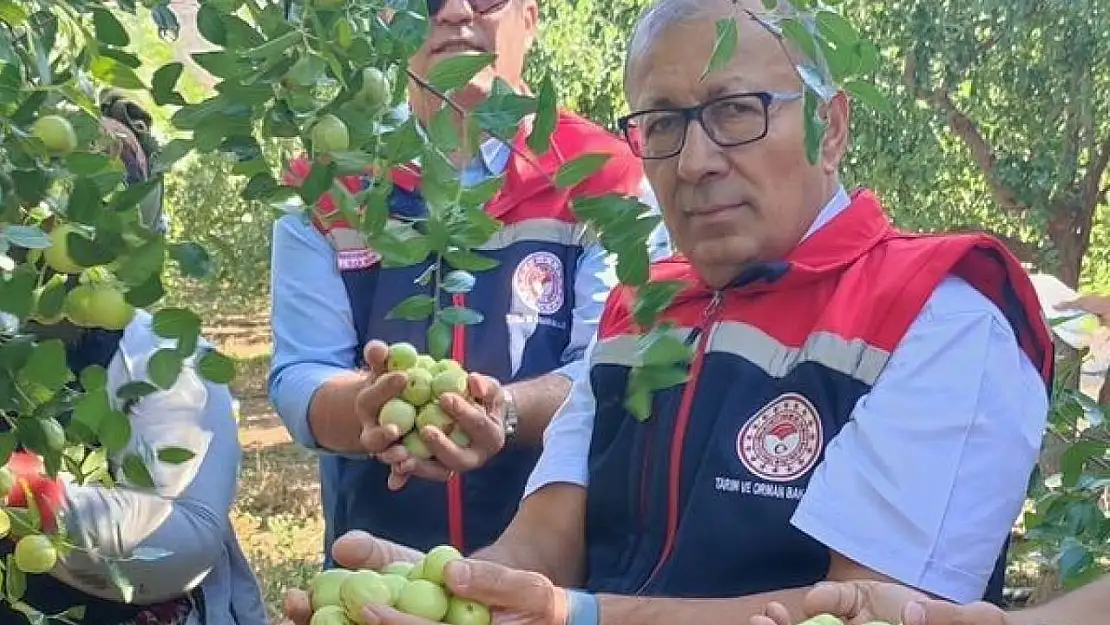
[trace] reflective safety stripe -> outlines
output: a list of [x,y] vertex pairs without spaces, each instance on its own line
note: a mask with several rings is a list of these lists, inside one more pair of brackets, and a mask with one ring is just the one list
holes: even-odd
[[[592,231],[585,223],[568,223],[554,219],[539,218],[503,225],[486,243],[474,249],[488,251],[504,249],[523,241],[534,241],[565,246],[584,246],[597,241]],[[356,229],[343,226],[335,226],[324,233],[334,249],[343,250],[369,249],[364,235]],[[403,220],[389,219],[396,224],[404,224]]]
[[491,236],[490,240],[476,249],[483,250],[497,250],[506,248],[523,241],[536,241],[566,246],[584,245],[587,241],[588,226],[584,223],[569,223],[554,219],[546,218],[536,218],[514,223],[505,224]]
[[[739,322],[719,322],[711,329],[707,347],[707,353],[719,352],[737,355],[761,368],[768,376],[782,379],[800,364],[807,362],[817,363],[858,380],[869,386],[874,385],[890,357],[890,353],[867,343],[861,339],[847,339],[826,331],[813,332],[801,347],[792,347],[784,344],[753,325]],[[610,364],[631,367],[639,365],[637,336],[623,335],[598,341],[593,353],[592,364]],[[675,328],[673,335],[682,340],[689,336],[690,328]]]

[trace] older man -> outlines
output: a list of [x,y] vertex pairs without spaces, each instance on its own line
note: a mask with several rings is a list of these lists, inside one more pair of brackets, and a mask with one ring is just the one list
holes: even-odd
[[[665,315],[695,351],[688,382],[655,393],[650,419],[641,423],[623,408],[628,379],[638,353],[629,291],[619,287],[609,298],[590,357],[590,373],[575,380],[569,399],[546,433],[544,451],[515,519],[495,545],[447,571],[451,591],[487,603],[508,622],[541,625],[742,623],[776,600],[797,616],[807,589],[821,580],[893,579],[945,598],[967,602],[984,597],[1023,497],[1045,425],[1052,366],[1051,342],[1026,273],[1001,244],[982,236],[918,237],[893,230],[872,192],[846,193],[837,177],[848,142],[849,103],[842,93],[819,106],[826,129],[816,165],[804,153],[802,83],[778,39],[747,12],[763,11],[758,0],[660,0],[638,24],[628,53],[626,89],[633,113],[621,122],[660,201],[666,224],[681,255],[655,264],[653,277],[687,284]],[[372,565],[414,553],[357,533],[336,554],[345,565]],[[739,47],[729,64],[702,77],[712,53],[716,19],[738,17]],[[369,622],[397,625],[422,622],[383,606],[368,609]],[[304,595],[289,598],[288,613],[303,619]]]
[[[320,203],[331,219],[284,217],[275,226],[272,273],[274,352],[270,381],[270,398],[297,442],[320,452],[322,496],[327,524],[326,550],[334,537],[352,529],[363,529],[421,549],[448,542],[467,552],[493,542],[511,518],[539,453],[542,431],[569,391],[571,375],[596,327],[603,301],[616,279],[606,255],[571,211],[569,200],[586,195],[647,193],[641,165],[619,138],[578,116],[561,112],[548,154],[530,156],[522,129],[509,145],[489,138],[472,161],[460,161],[463,183],[470,186],[503,174],[504,187],[484,208],[506,225],[481,251],[500,265],[480,273],[470,294],[454,296],[454,303],[477,309],[485,319],[480,325],[455,328],[450,357],[480,375],[470,389],[484,401],[481,409],[450,395],[441,403],[474,442],[470,449],[461,449],[432,427],[424,440],[438,461],[416,461],[399,442],[397,429],[378,426],[379,407],[405,388],[405,375],[380,376],[387,343],[407,341],[424,351],[428,323],[391,320],[386,314],[409,295],[430,261],[404,268],[383,268],[360,234],[339,216],[329,197]],[[420,76],[451,55],[476,51],[496,53],[495,64],[478,74],[454,100],[464,108],[479,106],[498,77],[520,93],[529,91],[521,76],[525,53],[534,37],[538,12],[535,0],[441,0],[428,2],[432,28],[426,42],[410,61],[410,69]],[[415,167],[392,172],[395,187],[389,201],[394,218],[418,221],[425,212]],[[611,155],[605,167],[571,190],[555,188],[550,181],[561,164],[589,151]],[[409,108],[425,127],[444,102],[410,83]],[[665,231],[659,227],[653,240],[653,253],[669,253]],[[292,182],[308,174],[309,163],[300,159],[289,167]],[[364,181],[348,178],[347,185],[357,190]],[[431,479],[406,482],[413,475]]]
[[[845,582],[824,584],[809,592],[805,600],[805,613],[810,616],[826,614],[849,621],[877,620],[906,625],[1042,625],[1046,624],[1091,625],[1105,623],[1110,607],[1110,575],[1044,604],[1018,611],[1004,612],[996,606],[983,602],[960,605],[928,598],[919,592],[897,584],[877,582]],[[767,607],[765,615],[753,617],[750,625],[790,625],[794,623],[782,605],[773,603]]]

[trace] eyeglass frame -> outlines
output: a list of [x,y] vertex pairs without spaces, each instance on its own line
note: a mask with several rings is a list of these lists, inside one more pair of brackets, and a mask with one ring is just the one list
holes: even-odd
[[[622,135],[636,156],[644,160],[664,160],[679,155],[685,147],[690,122],[696,119],[708,137],[718,146],[726,148],[737,147],[756,142],[766,137],[770,124],[770,110],[772,105],[799,100],[805,95],[801,92],[753,91],[726,94],[696,105],[685,107],[664,107],[640,110],[618,118],[617,123]],[[703,114],[706,109],[721,102],[742,97],[759,99],[762,105],[764,122],[762,131],[758,136],[738,142],[722,142],[717,140],[704,121]],[[673,152],[662,156],[646,156],[636,153],[637,149],[630,135],[631,130],[639,127],[631,125],[636,118],[651,113],[663,113],[681,113],[684,123],[681,141]]]
[[[499,11],[508,5],[513,0],[500,0],[495,2],[484,10],[478,9],[475,5],[475,0],[464,0],[469,7],[471,11],[477,15],[488,15]],[[429,18],[435,16],[438,12],[442,10],[448,0],[426,0]],[[431,5],[438,2],[439,8],[433,11]]]

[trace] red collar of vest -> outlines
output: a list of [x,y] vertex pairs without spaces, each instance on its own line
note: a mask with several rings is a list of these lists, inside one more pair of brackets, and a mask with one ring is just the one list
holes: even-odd
[[[746,292],[754,293],[776,288],[792,287],[819,279],[830,272],[840,271],[857,260],[894,232],[881,204],[873,192],[867,189],[858,189],[852,193],[850,205],[812,234],[782,260],[790,269],[777,281],[756,280],[744,285],[730,285],[727,290],[742,289]],[[710,297],[716,290],[704,282],[688,259],[677,255],[661,264],[677,263],[685,268],[686,281],[691,285],[680,295],[679,299]],[[769,268],[776,263],[765,263]],[[673,269],[665,272],[671,275]]]
[[[527,137],[532,127],[530,118],[523,121],[511,143],[513,149],[508,162],[502,187],[486,206],[486,212],[495,218],[503,215],[516,206],[529,199],[552,188],[554,176],[562,165],[569,160],[565,155],[581,153],[590,135],[605,133],[599,126],[593,133],[582,133],[583,124],[591,125],[580,117],[568,111],[559,110],[549,149],[542,155],[536,155],[527,145]],[[394,168],[390,173],[394,184],[410,192],[416,191],[420,187],[422,173],[419,167],[414,163]]]

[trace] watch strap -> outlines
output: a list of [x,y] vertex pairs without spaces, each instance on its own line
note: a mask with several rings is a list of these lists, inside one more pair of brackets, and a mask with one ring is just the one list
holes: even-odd
[[567,589],[568,609],[567,625],[599,625],[600,621],[599,605],[597,596],[592,593],[581,590]]

